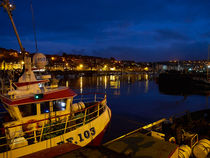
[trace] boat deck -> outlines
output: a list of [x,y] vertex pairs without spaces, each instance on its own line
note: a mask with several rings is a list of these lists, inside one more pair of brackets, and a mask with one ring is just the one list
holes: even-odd
[[178,157],[178,145],[167,142],[148,136],[146,136],[138,132],[125,137],[120,138],[114,142],[106,143],[103,145],[99,147],[88,147],[81,148],[77,150],[58,156],[58,158],[77,157],[83,157],[87,158],[98,157],[126,157],[157,158],[161,158]]

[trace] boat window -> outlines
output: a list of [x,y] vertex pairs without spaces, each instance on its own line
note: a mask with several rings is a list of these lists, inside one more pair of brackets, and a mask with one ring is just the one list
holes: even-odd
[[49,113],[50,109],[49,102],[44,102],[40,103],[41,110],[41,114],[45,113]]
[[62,111],[66,109],[66,103],[67,99],[63,99],[59,100],[54,100],[53,103],[53,111]]
[[35,115],[37,114],[37,111],[36,104],[26,104],[24,105],[19,105],[18,107],[22,116],[23,117]]

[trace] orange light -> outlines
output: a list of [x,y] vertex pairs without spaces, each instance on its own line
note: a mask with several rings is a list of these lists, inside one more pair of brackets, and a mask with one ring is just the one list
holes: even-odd
[[113,67],[109,69],[112,71],[115,71],[116,69],[117,68]]
[[144,70],[147,71],[150,69],[147,67],[145,67]]

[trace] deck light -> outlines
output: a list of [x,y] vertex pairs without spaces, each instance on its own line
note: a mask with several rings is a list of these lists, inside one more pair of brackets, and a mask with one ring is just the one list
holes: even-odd
[[39,94],[35,94],[34,97],[35,100],[42,99],[44,95],[41,93]]
[[66,106],[65,102],[61,102],[61,107],[65,107]]

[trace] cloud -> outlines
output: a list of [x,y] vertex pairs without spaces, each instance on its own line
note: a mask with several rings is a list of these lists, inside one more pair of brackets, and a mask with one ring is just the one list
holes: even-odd
[[179,56],[180,56],[181,59],[198,60],[207,60],[208,52],[208,42],[206,41],[202,42],[198,41],[193,41],[195,42],[185,43],[186,44],[180,43],[174,43],[171,47],[170,49],[173,54]]
[[206,32],[201,35],[201,37],[209,39],[210,37],[210,31],[208,32]]
[[103,49],[95,50],[91,53],[96,56],[107,57],[114,57],[118,59],[119,60],[133,60],[138,62],[143,61],[141,62],[150,61],[160,61],[165,60],[165,57],[162,53],[161,55],[161,50],[157,50],[153,48],[139,48],[135,47],[117,46],[112,46],[105,49]]
[[189,39],[186,34],[182,34],[176,31],[169,30],[165,29],[164,30],[162,29],[156,31],[155,39],[158,40],[187,40]]
[[141,47],[137,48],[137,47],[116,46],[112,46],[105,49],[101,49],[95,50],[91,53],[94,55],[104,57],[115,57],[120,60],[127,60],[125,59],[139,61],[143,62],[148,61],[158,61],[175,60],[173,59],[182,60],[206,60],[207,58],[208,43],[206,42],[198,42],[193,42],[187,43],[177,42],[172,43],[169,47],[163,46],[158,46],[154,48],[145,47]]

